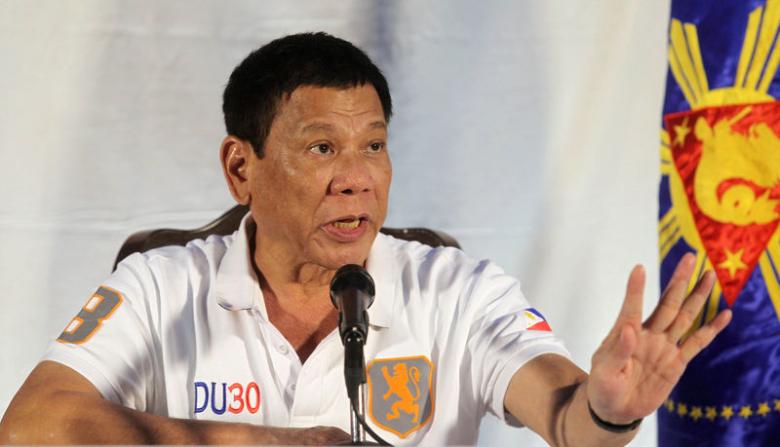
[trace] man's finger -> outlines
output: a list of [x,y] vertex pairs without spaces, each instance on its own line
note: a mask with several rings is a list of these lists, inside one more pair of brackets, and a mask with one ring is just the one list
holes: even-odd
[[695,256],[688,252],[680,261],[677,265],[664,293],[661,297],[660,301],[651,315],[647,320],[644,326],[652,331],[658,333],[665,331],[677,316],[684,297],[687,291],[689,281],[695,265]]
[[686,364],[711,342],[717,334],[721,332],[728,324],[731,320],[732,314],[730,310],[726,309],[718,314],[714,320],[699,329],[684,342],[681,347],[681,357],[684,363]]
[[691,252],[687,252],[682,256],[678,262],[672,275],[667,283],[666,287],[660,296],[663,296],[667,294],[674,283],[679,280],[683,279],[688,281],[690,274],[685,272],[681,267],[686,263],[690,263],[691,267],[695,266],[696,255]]
[[623,327],[621,323],[633,321],[641,322],[642,314],[642,305],[645,282],[645,271],[643,265],[636,265],[631,271],[627,285],[626,294],[615,328]]
[[702,277],[694,289],[685,301],[677,316],[669,328],[668,332],[670,339],[676,341],[680,339],[691,326],[694,320],[699,314],[700,311],[711,291],[714,284],[715,278],[714,272],[708,270]]

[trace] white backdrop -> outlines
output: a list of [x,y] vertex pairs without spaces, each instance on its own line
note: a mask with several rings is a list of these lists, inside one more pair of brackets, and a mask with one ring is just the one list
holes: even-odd
[[[378,1],[58,1],[0,1],[0,300],[0,412],[4,412],[14,393],[45,349],[106,275],[123,238],[137,230],[161,226],[194,227],[211,219],[232,205],[218,167],[218,147],[224,132],[221,115],[221,93],[231,70],[248,52],[271,39],[293,32],[323,30],[357,43],[373,57],[389,79],[396,108],[389,141],[395,173],[387,226],[430,226],[454,234],[470,255],[494,259],[523,281],[526,294],[543,311],[583,368],[616,316],[629,270],[637,261],[647,265],[649,281],[646,310],[658,297],[656,234],[659,120],[666,68],[665,51],[669,1]],[[544,445],[526,430],[507,429],[488,417],[481,433],[481,444]],[[655,446],[655,423],[651,417],[634,445]]]

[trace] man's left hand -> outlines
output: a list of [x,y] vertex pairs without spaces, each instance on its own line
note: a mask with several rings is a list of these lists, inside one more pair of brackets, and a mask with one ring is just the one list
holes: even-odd
[[599,418],[615,424],[626,424],[650,414],[662,404],[680,378],[690,360],[709,344],[731,319],[731,311],[727,309],[721,312],[711,321],[682,340],[708,297],[716,278],[712,271],[707,271],[690,294],[686,295],[690,277],[694,269],[695,257],[689,253],[679,262],[657,307],[646,321],[642,323],[642,306],[645,277],[644,269],[640,266],[635,267],[629,277],[626,295],[621,311],[615,324],[592,358],[591,372],[587,385],[587,394],[591,407]]

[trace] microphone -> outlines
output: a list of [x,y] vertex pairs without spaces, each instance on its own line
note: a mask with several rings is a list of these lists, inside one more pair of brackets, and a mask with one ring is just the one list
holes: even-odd
[[352,401],[358,397],[360,386],[366,382],[365,365],[363,349],[368,333],[368,316],[367,309],[373,302],[375,291],[373,280],[366,270],[359,265],[349,264],[340,268],[331,281],[330,292],[331,299],[334,305],[339,311],[339,330],[345,350],[344,365],[345,382],[348,396]]
[[340,268],[332,279],[330,287],[330,296],[333,304],[339,311],[339,330],[343,344],[347,345],[347,340],[352,337],[357,338],[363,346],[368,334],[368,325],[369,321],[367,310],[373,302],[375,293],[375,288],[373,280],[368,272],[361,266],[354,264],[347,264]]
[[375,285],[369,273],[361,266],[354,264],[347,264],[340,268],[333,277],[330,287],[330,294],[332,302],[339,311],[339,331],[344,348],[344,377],[352,415],[350,422],[351,440],[351,445],[376,445],[374,442],[365,442],[363,430],[369,433],[383,445],[390,445],[375,433],[365,422],[365,391],[366,375],[364,354],[363,350],[368,333],[369,320],[367,310],[373,302],[375,294]]

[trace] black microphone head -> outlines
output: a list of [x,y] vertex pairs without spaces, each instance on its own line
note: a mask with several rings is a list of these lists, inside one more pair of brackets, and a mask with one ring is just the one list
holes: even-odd
[[371,298],[366,307],[367,309],[373,302],[375,291],[374,281],[368,272],[362,266],[355,264],[348,264],[341,267],[336,273],[331,281],[330,292],[332,303],[338,308],[336,297],[344,290],[349,288],[353,288],[359,290]]

